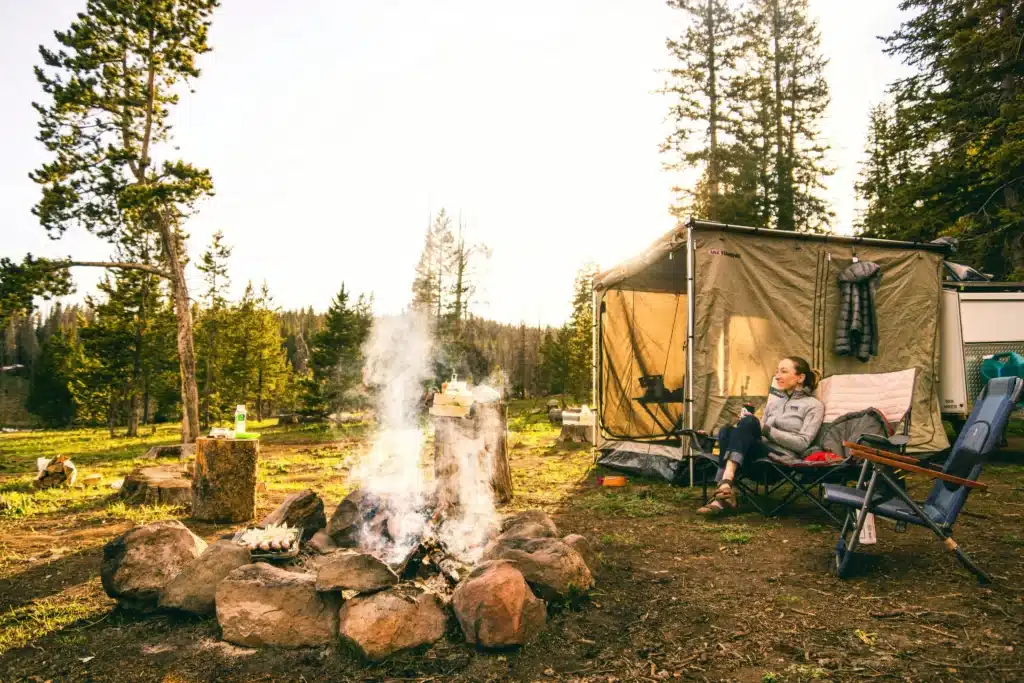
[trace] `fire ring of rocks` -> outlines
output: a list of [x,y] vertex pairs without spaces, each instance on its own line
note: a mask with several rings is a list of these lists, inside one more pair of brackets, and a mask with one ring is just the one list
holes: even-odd
[[225,537],[208,545],[178,521],[161,521],[132,529],[105,545],[101,576],[105,592],[127,610],[175,610],[200,615],[215,615],[226,641],[242,646],[294,648],[349,643],[370,661],[380,661],[397,652],[431,644],[442,638],[452,612],[468,642],[483,648],[504,648],[524,645],[544,629],[548,603],[580,595],[593,587],[597,561],[586,538],[574,534],[560,539],[555,525],[545,512],[531,510],[505,518],[471,566],[448,549],[439,530],[443,522],[440,509],[425,516],[428,524],[410,533],[384,498],[356,490],[342,501],[328,521],[320,496],[309,489],[291,496],[259,525],[285,524],[303,529],[301,551],[296,557],[273,563],[252,561],[249,549]]

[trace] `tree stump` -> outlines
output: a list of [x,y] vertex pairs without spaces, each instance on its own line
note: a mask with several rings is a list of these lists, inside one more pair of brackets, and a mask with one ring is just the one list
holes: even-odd
[[442,514],[452,514],[460,504],[460,462],[472,462],[481,467],[489,467],[489,479],[496,503],[501,504],[511,501],[513,495],[512,480],[507,451],[505,406],[502,402],[483,404],[476,404],[471,418],[445,417],[435,417],[434,472],[438,507]]
[[513,497],[513,488],[511,471],[507,449],[507,406],[501,402],[477,404],[475,416],[475,426],[477,433],[483,441],[491,462],[491,481],[496,503],[503,504],[510,502]]
[[179,466],[170,465],[137,469],[125,477],[120,492],[121,497],[132,503],[150,505],[189,505],[191,501],[191,481]]
[[259,444],[258,439],[222,439],[200,438],[196,441],[195,460],[192,484],[192,518],[204,521],[238,523],[255,518],[255,506]]

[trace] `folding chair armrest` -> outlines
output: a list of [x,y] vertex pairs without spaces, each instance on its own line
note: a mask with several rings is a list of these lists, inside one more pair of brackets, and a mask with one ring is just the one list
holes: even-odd
[[888,447],[892,447],[901,449],[909,443],[909,436],[902,434],[898,434],[887,437],[873,434],[863,434],[858,437],[857,442],[884,448]]
[[925,475],[930,478],[937,479],[960,486],[966,486],[970,488],[987,489],[987,485],[981,482],[965,479],[934,470],[928,469],[913,462],[907,462],[918,460],[907,456],[900,456],[887,452],[848,442],[844,442],[844,446],[849,448],[852,456],[861,459],[874,463],[906,471]]

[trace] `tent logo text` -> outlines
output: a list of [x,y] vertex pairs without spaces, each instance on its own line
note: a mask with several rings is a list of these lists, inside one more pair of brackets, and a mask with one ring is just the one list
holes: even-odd
[[708,250],[709,255],[716,255],[727,256],[733,258],[740,258],[740,254],[733,252],[729,252],[722,249],[715,249],[713,248]]

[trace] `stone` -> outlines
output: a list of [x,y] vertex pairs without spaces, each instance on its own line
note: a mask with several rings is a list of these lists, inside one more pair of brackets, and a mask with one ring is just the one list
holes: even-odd
[[502,522],[501,531],[503,536],[529,538],[548,537],[553,538],[559,535],[557,527],[551,519],[545,512],[538,510],[528,510],[506,518]]
[[521,572],[538,597],[548,600],[558,600],[567,598],[574,592],[588,591],[594,585],[593,577],[583,557],[574,549],[559,539],[551,538],[537,538],[535,539],[511,539],[494,547],[489,554],[485,552],[485,559],[506,559],[514,561]]
[[101,581],[107,595],[117,600],[124,607],[143,610],[155,607],[164,588],[188,565],[206,549],[206,543],[190,531],[178,520],[156,522],[131,529],[107,543],[104,548],[101,570]]
[[192,517],[198,520],[213,522],[236,523],[250,520],[255,517],[256,478],[260,444],[258,439],[223,439],[201,438],[196,441],[195,459],[192,483]]
[[487,648],[499,648],[524,645],[540,633],[546,623],[546,607],[544,601],[536,598],[514,562],[507,560],[493,560],[480,563],[473,570],[456,588],[452,599],[455,614],[468,642]]
[[381,590],[397,584],[400,577],[388,565],[371,555],[351,550],[334,553],[320,564],[316,579],[316,587],[318,591],[353,590],[365,593]]
[[402,586],[363,596],[359,596],[345,602],[339,611],[339,635],[344,641],[353,645],[368,661],[381,661],[397,652],[437,642],[445,633],[447,618],[438,595],[413,588]]
[[242,566],[232,571],[218,585],[216,591],[216,616],[222,630],[223,639],[236,645],[251,647],[267,646],[293,648],[330,645],[337,637],[339,607],[342,598],[337,592],[321,593],[316,591],[314,577],[309,574],[292,572],[264,563],[256,563]]
[[564,543],[578,552],[583,558],[592,575],[596,575],[600,568],[600,564],[597,553],[589,541],[584,536],[577,534],[571,534],[566,536],[562,539]]
[[289,496],[272,512],[261,521],[259,526],[264,528],[271,524],[286,524],[291,527],[302,527],[302,540],[308,539],[327,524],[323,501],[314,491],[307,489]]
[[126,476],[120,490],[120,494],[126,501],[134,504],[187,506],[191,505],[191,481],[177,464],[136,469]]
[[320,554],[328,554],[334,552],[340,548],[327,533],[325,529],[321,529],[314,534],[307,543],[307,546]]
[[326,531],[336,544],[343,547],[353,547],[357,545],[360,526],[363,521],[363,509],[370,496],[361,490],[356,490],[345,497],[337,507],[327,524]]
[[234,569],[251,563],[250,550],[230,540],[220,540],[208,546],[200,556],[182,569],[164,588],[159,599],[159,607],[167,609],[175,609],[199,615],[211,615],[215,613],[215,595],[218,584]]

